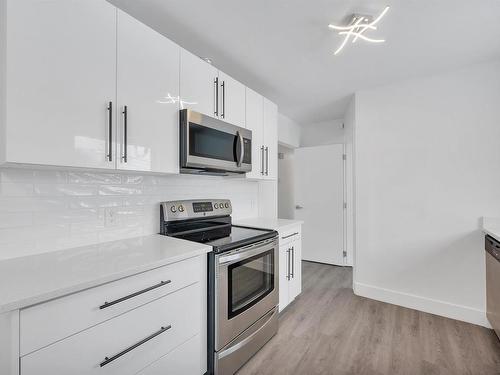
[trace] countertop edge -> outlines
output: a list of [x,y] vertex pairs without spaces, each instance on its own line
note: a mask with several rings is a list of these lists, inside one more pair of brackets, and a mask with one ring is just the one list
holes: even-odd
[[[256,217],[258,218],[253,218],[235,219],[233,224],[241,226],[250,226],[256,228],[270,229],[279,231],[280,230],[290,227],[301,225],[305,222],[301,220],[291,219],[270,219],[260,218]],[[281,225],[276,222],[279,220],[286,220],[291,222]],[[275,225],[265,225],[268,224],[264,221],[276,221]],[[264,224],[260,225],[259,226],[258,222],[263,220]]]
[[2,314],[25,308],[76,293],[112,282],[171,264],[205,254],[213,250],[210,246],[200,244],[199,249],[191,251],[171,257],[155,262],[145,264],[122,271],[84,282],[59,289],[50,291],[3,304],[0,303],[0,314]]

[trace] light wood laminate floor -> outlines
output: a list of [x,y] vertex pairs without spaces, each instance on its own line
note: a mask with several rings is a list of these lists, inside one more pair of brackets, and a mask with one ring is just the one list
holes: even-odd
[[322,374],[354,375],[409,374],[467,374],[480,375],[500,374],[500,343],[493,331],[482,327],[356,296],[352,292],[352,272],[350,268],[337,267],[307,262],[303,262],[303,293],[280,315],[280,328],[277,335],[239,371],[237,375]]

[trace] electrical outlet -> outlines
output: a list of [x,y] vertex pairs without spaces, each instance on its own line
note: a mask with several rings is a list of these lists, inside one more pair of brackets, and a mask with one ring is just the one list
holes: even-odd
[[106,227],[116,225],[118,220],[118,216],[117,213],[116,208],[110,207],[112,208],[105,208],[104,213],[104,223]]

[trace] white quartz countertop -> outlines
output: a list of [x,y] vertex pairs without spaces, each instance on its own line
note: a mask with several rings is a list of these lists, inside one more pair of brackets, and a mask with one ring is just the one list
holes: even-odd
[[0,261],[0,313],[18,309],[110,282],[162,266],[209,252],[212,248],[202,244],[160,235],[150,235],[88,246],[28,256]]
[[493,218],[483,217],[483,221],[482,226],[483,232],[489,235],[494,238],[498,241],[500,241],[500,218]]
[[263,218],[258,217],[254,218],[240,219],[235,219],[233,223],[234,225],[247,226],[251,227],[267,229],[280,230],[284,229],[287,227],[299,225],[303,224],[303,221],[299,220],[294,220],[275,218]]

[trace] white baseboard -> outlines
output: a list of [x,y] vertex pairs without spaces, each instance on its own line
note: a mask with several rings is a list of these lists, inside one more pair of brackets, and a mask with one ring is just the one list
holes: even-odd
[[487,319],[485,311],[480,310],[461,305],[459,305],[401,292],[378,287],[354,281],[353,288],[356,295],[389,303],[437,315],[462,321],[490,328],[492,328]]

